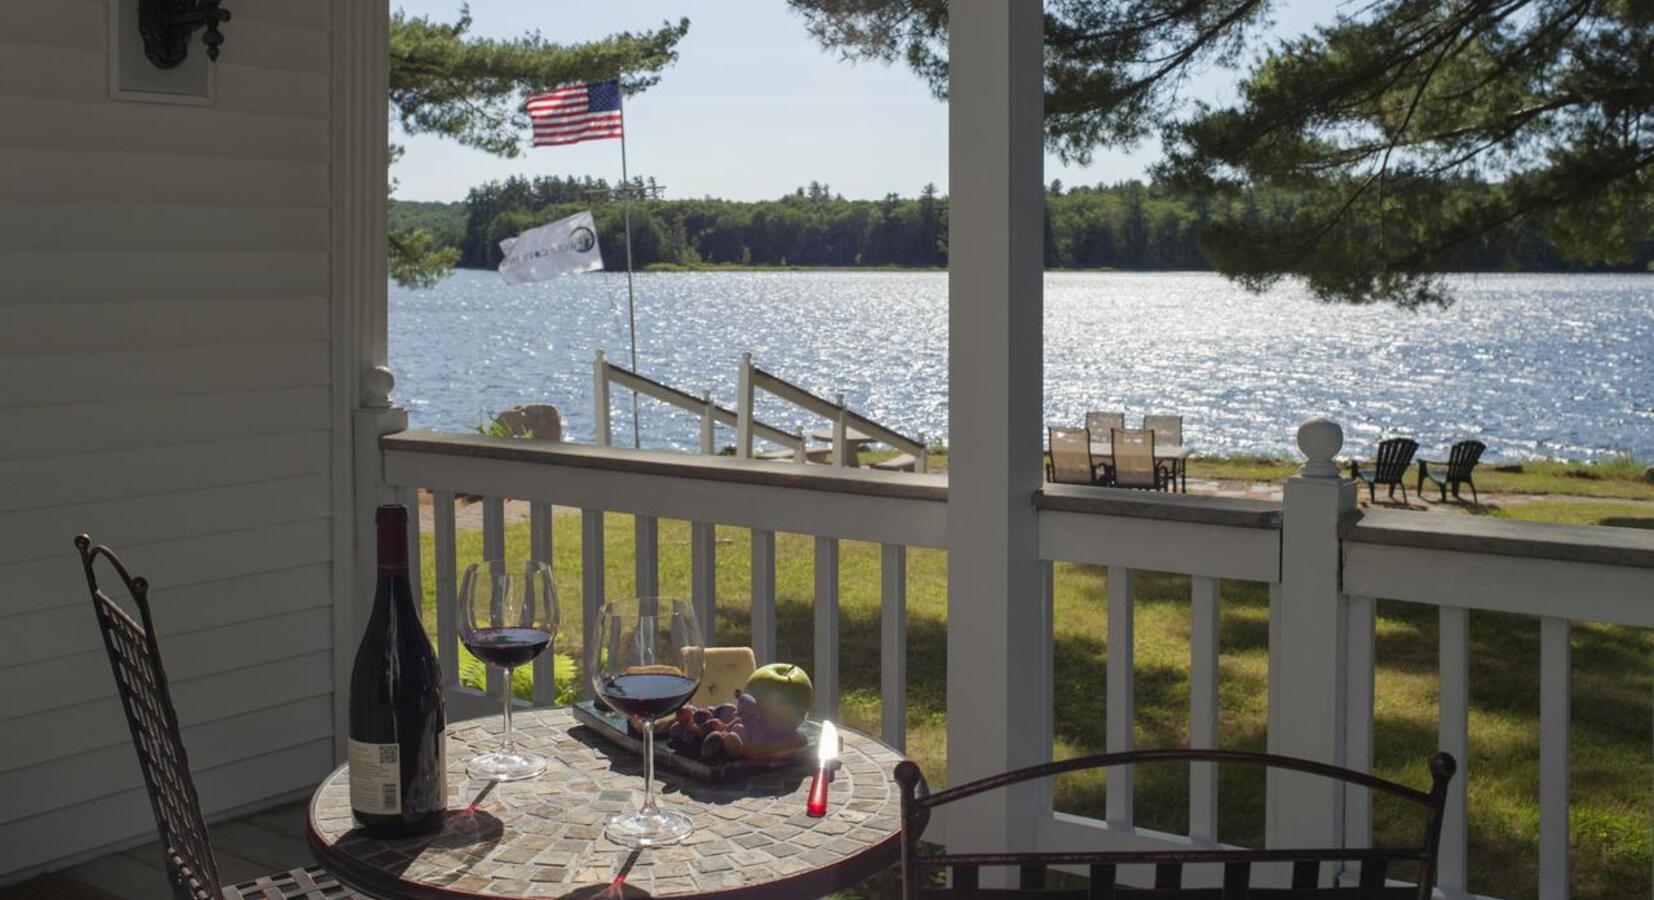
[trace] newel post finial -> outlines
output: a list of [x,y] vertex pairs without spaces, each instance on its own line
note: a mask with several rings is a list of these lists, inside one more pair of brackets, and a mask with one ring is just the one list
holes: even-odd
[[1297,443],[1306,460],[1300,471],[1301,476],[1313,478],[1339,478],[1339,470],[1334,458],[1341,449],[1344,441],[1342,429],[1337,423],[1329,419],[1319,417],[1305,421],[1297,431]]
[[393,373],[387,366],[379,365],[364,373],[362,402],[364,407],[375,409],[387,409],[391,407],[391,394],[395,385],[395,378]]

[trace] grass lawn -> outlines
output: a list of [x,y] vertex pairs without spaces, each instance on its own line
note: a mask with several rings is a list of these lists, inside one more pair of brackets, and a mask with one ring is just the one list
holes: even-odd
[[[1650,759],[1654,634],[1599,625],[1574,629],[1571,864],[1576,898],[1649,896],[1654,769]],[[1537,873],[1538,621],[1473,612],[1471,622],[1470,888],[1505,897],[1529,896]],[[1433,609],[1387,602],[1379,607],[1376,772],[1422,787],[1429,783],[1422,762],[1437,745],[1436,617]],[[1102,751],[1107,648],[1106,573],[1095,567],[1057,565],[1055,633],[1056,756]],[[1142,748],[1186,743],[1189,645],[1189,581],[1182,576],[1139,573],[1136,590],[1136,741]],[[908,564],[908,752],[937,784],[945,776],[945,554],[911,549]],[[1223,585],[1220,686],[1222,746],[1237,749],[1264,749],[1267,680],[1267,592],[1262,584],[1227,582]],[[844,722],[876,734],[879,721],[879,547],[844,541],[841,552],[841,656]],[[813,542],[806,535],[777,535],[779,657],[812,669]],[[725,646],[749,643],[749,538],[743,529],[719,528],[717,641]],[[1137,818],[1140,825],[1180,832],[1187,826],[1187,776],[1185,767],[1149,767],[1137,773]],[[555,560],[565,624],[557,648],[579,658],[581,596],[579,519],[555,519]],[[1263,829],[1263,783],[1238,771],[1222,776],[1220,838],[1257,845]],[[661,522],[661,591],[689,596],[689,529],[683,522]],[[607,592],[618,597],[633,590],[631,517],[611,514],[607,523]],[[1100,815],[1104,804],[1101,778],[1067,777],[1054,785],[1054,803],[1064,811]],[[1381,801],[1376,812],[1377,836],[1403,839],[1414,825]],[[480,531],[458,533],[460,565],[481,558]],[[507,527],[508,552],[527,553],[527,525]],[[428,534],[423,558],[427,607],[434,602]]]

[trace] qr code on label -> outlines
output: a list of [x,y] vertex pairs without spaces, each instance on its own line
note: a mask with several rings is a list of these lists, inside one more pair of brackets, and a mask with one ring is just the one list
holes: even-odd
[[387,765],[397,763],[399,747],[396,745],[382,745],[378,748],[379,754],[379,763]]

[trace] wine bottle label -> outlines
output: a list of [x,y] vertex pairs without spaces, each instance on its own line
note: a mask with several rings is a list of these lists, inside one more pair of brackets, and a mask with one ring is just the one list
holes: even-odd
[[401,813],[400,748],[398,744],[377,744],[361,742],[351,739],[348,750],[350,799],[352,809],[369,814],[396,815]]

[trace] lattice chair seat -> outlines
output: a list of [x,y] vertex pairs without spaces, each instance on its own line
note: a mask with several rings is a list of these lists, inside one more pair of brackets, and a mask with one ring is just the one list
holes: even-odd
[[345,900],[345,898],[371,900],[340,885],[330,873],[318,866],[313,866],[264,877],[226,889],[224,893],[225,900]]
[[[152,805],[169,878],[178,897],[188,900],[331,900],[358,897],[320,868],[296,869],[227,889],[223,888],[190,769],[153,627],[145,579],[132,577],[116,555],[105,546],[93,544],[88,534],[75,538],[123,708]],[[99,588],[94,566],[100,556],[108,561],[120,577],[137,608],[141,621],[134,619]]]

